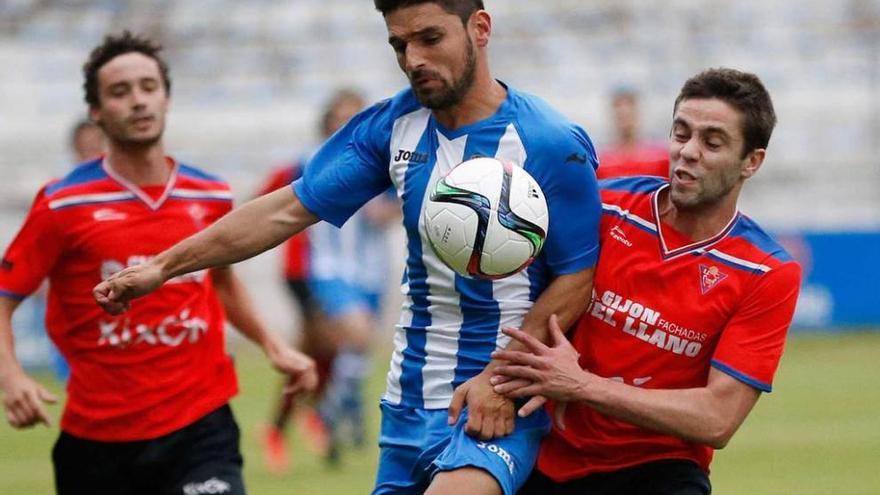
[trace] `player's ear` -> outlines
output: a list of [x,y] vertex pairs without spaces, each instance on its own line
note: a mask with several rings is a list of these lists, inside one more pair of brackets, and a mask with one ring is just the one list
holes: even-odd
[[477,47],[484,48],[488,45],[492,27],[491,18],[488,12],[484,10],[478,10],[472,14],[467,24],[467,29],[474,37],[474,41]]
[[744,159],[745,164],[742,170],[742,178],[747,179],[755,175],[763,164],[766,153],[764,148],[752,150]]

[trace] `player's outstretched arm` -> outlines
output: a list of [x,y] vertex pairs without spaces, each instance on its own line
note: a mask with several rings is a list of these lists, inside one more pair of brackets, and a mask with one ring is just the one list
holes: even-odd
[[[541,395],[560,402],[582,402],[602,413],[633,424],[719,449],[724,447],[745,419],[761,395],[758,390],[714,368],[710,370],[706,387],[673,390],[645,389],[600,377],[580,367],[576,350],[564,336],[558,325],[551,321],[552,345],[548,346],[521,331],[509,328],[504,331],[525,347],[526,351],[499,351],[493,355],[508,362],[494,370],[503,380],[493,377],[495,391],[512,398]],[[529,415],[535,409],[523,407],[519,414]],[[558,416],[557,425],[564,428]]]
[[260,347],[274,367],[280,372],[288,375],[292,378],[284,393],[293,394],[303,391],[312,391],[316,388],[318,381],[316,365],[310,357],[294,349],[266,327],[255,310],[245,286],[230,267],[220,267],[212,270],[212,279],[219,298],[223,305],[228,321],[242,334]]
[[[469,434],[486,440],[507,435],[513,432],[515,412],[512,400],[496,393],[490,381],[496,367],[502,365],[503,361],[493,358],[483,372],[467,381],[455,390],[449,410],[449,424],[455,424],[464,406],[469,407],[468,422],[464,430]],[[550,316],[555,314],[563,328],[568,328],[580,317],[589,304],[594,272],[594,268],[589,268],[578,272],[559,276],[545,289],[525,317],[522,326],[522,332],[542,342],[548,340],[550,333],[548,327]],[[527,348],[515,339],[507,346],[508,350],[522,350]],[[543,405],[544,398],[537,398],[535,402]]]
[[7,421],[13,428],[28,428],[40,422],[50,427],[50,420],[43,403],[57,403],[57,398],[26,374],[17,359],[14,352],[14,343],[11,323],[12,315],[20,301],[0,296],[0,387]]
[[117,314],[127,309],[130,300],[153,291],[170,278],[202,269],[231,264],[254,256],[279,244],[292,235],[301,231],[318,220],[299,201],[291,187],[285,187],[253,200],[234,210],[204,230],[180,242],[157,256],[147,263],[122,270],[96,286],[93,291],[96,300],[108,313]]

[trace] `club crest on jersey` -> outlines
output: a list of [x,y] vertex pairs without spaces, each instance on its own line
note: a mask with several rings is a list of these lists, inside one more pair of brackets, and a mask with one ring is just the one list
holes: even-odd
[[722,272],[715,266],[708,266],[701,264],[699,265],[700,271],[700,275],[701,293],[704,295],[727,277],[727,274]]
[[198,204],[193,204],[188,207],[187,212],[193,221],[194,224],[198,230],[204,229],[207,225],[206,219],[208,214],[208,210],[202,206]]

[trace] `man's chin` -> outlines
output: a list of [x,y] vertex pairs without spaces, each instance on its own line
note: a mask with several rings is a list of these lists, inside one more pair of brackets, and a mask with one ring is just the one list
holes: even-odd
[[131,135],[123,137],[119,140],[120,143],[131,146],[142,147],[152,146],[160,141],[162,137],[162,133],[158,133],[151,135]]

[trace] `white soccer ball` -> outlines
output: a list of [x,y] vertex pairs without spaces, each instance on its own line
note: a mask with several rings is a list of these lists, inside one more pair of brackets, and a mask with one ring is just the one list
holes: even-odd
[[528,266],[540,253],[547,235],[549,217],[547,204],[543,192],[535,180],[523,168],[492,158],[475,158],[459,164],[447,175],[439,180],[433,189],[423,211],[427,236],[434,251],[447,266],[461,275],[485,279],[499,279],[516,273]]

